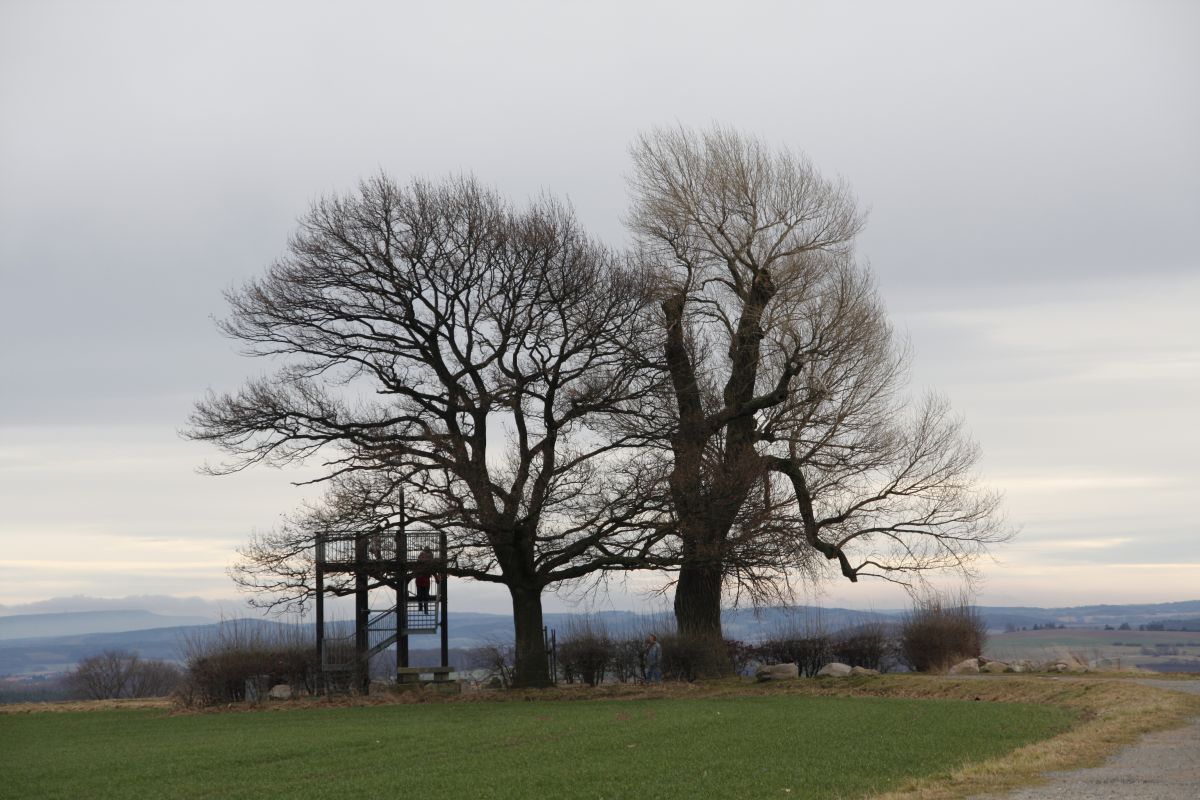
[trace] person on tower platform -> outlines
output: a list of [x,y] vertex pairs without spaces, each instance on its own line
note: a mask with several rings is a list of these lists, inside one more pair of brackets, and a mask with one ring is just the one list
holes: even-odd
[[430,548],[426,547],[422,549],[417,559],[413,572],[419,611],[424,614],[429,612],[429,606],[431,598],[431,586],[434,581],[440,583],[441,577],[435,570],[434,556]]

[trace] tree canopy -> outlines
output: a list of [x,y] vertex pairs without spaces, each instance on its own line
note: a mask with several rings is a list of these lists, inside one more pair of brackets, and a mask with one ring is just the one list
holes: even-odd
[[706,131],[660,130],[641,136],[633,146],[632,209],[628,223],[637,237],[639,262],[655,276],[667,392],[658,398],[656,429],[670,434],[660,442],[671,449],[669,491],[681,564],[674,592],[679,631],[719,638],[721,598],[732,588],[760,598],[778,593],[792,575],[820,576],[822,561],[835,562],[841,575],[853,582],[868,574],[909,583],[931,570],[968,568],[972,558],[1008,535],[998,519],[998,496],[979,488],[972,473],[979,453],[943,400],[932,396],[912,402],[903,393],[908,351],[896,338],[868,270],[854,260],[853,243],[864,221],[847,186],[821,177],[807,160],[722,127]]
[[512,598],[517,642],[517,683],[536,686],[549,680],[541,635],[543,590],[580,579],[633,568],[671,570],[679,633],[718,640],[722,598],[747,594],[756,602],[787,597],[792,581],[828,578],[827,564],[851,582],[868,575],[915,585],[931,570],[968,572],[973,559],[1007,537],[997,495],[980,488],[973,474],[979,452],[943,398],[904,393],[909,353],[892,328],[869,271],[853,254],[864,219],[846,185],[823,178],[807,160],[726,128],[657,130],[632,145],[631,252],[619,254],[586,236],[568,206],[546,198],[519,210],[469,177],[401,186],[383,175],[363,183],[355,193],[319,200],[303,218],[284,255],[262,277],[227,295],[231,313],[221,330],[277,369],[232,393],[211,394],[195,406],[189,436],[218,444],[230,459],[211,470],[232,473],[255,464],[317,463],[326,494],[247,546],[234,578],[276,604],[302,604],[312,593],[312,546],[322,532],[368,533],[406,524],[448,533],[450,574],[506,585]]
[[230,473],[258,463],[320,462],[326,497],[246,549],[240,579],[274,591],[273,601],[302,601],[313,588],[306,558],[319,531],[371,531],[398,524],[402,504],[407,524],[449,533],[449,574],[505,584],[512,595],[518,645],[518,682],[547,682],[540,604],[544,588],[603,569],[623,569],[652,563],[655,540],[643,522],[654,513],[631,435],[597,435],[603,419],[630,413],[656,380],[656,370],[640,355],[647,350],[644,277],[581,232],[569,207],[548,198],[519,211],[469,178],[401,187],[383,176],[363,183],[356,194],[318,201],[305,217],[287,252],[264,276],[227,295],[233,313],[220,327],[251,355],[270,357],[280,365],[274,375],[249,381],[239,392],[211,395],[196,405],[190,436],[219,444],[231,459],[213,471]]

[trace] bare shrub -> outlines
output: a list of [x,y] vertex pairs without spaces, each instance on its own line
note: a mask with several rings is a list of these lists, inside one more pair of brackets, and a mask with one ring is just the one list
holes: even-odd
[[88,699],[106,699],[156,697],[171,694],[179,683],[183,672],[176,666],[161,660],[143,660],[135,653],[125,651],[107,650],[100,654],[81,660],[75,669],[68,673],[66,681],[74,693]]
[[961,660],[981,656],[986,640],[986,624],[981,615],[965,596],[953,598],[932,595],[916,602],[912,610],[906,614],[901,625],[900,644],[901,655],[911,669],[922,672],[943,671]]
[[802,619],[795,619],[777,629],[772,637],[764,639],[755,649],[755,658],[762,664],[796,663],[801,676],[812,677],[824,666],[833,660],[832,639],[821,619],[821,614],[817,613],[805,613]]
[[764,640],[756,649],[756,655],[759,662],[771,664],[796,663],[801,676],[812,677],[826,664],[832,660],[831,636],[823,633],[815,633],[805,636],[784,636]]
[[725,646],[727,654],[736,675],[742,675],[746,673],[751,665],[757,658],[757,648],[743,641],[731,639],[725,639]]
[[[187,673],[178,698],[185,704],[204,706],[255,699],[254,691],[282,682],[312,694],[320,667],[313,634],[310,628],[284,624],[257,624],[251,620],[228,620],[220,623],[211,631],[185,638],[183,644]],[[247,686],[253,688],[248,697]]]
[[723,652],[714,657],[713,640],[707,636],[685,635],[674,634],[657,637],[662,649],[662,671],[664,680],[694,681],[696,678],[710,673],[710,667],[716,658],[723,658],[727,656]]
[[161,660],[141,660],[137,669],[132,672],[128,688],[128,697],[165,697],[172,694],[184,678],[184,671],[176,664]]
[[643,678],[645,669],[644,658],[646,645],[643,637],[634,636],[616,639],[612,640],[612,658],[610,664],[611,673],[613,678],[618,681],[624,683],[637,681]]
[[509,643],[491,642],[482,646],[469,650],[467,656],[468,662],[472,668],[485,670],[488,674],[483,681],[498,688],[508,689],[512,687],[515,669],[515,647]]
[[885,672],[894,649],[894,645],[887,626],[874,622],[864,624],[841,630],[832,637],[831,648],[833,659],[846,664]]
[[586,617],[581,620],[572,619],[569,623],[566,635],[559,645],[559,662],[570,682],[577,678],[590,686],[594,686],[603,681],[613,659],[614,646],[606,628],[600,620]]

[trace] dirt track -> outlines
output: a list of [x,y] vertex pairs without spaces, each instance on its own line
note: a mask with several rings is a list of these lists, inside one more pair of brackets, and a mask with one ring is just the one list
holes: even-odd
[[[1135,744],[1121,750],[1100,767],[1064,772],[1049,773],[1049,783],[1004,794],[979,796],[973,800],[1119,800],[1196,800],[1200,795],[1200,717],[1183,727],[1149,734]],[[1155,680],[1147,679],[1136,682],[1159,688],[1200,694],[1200,681]]]

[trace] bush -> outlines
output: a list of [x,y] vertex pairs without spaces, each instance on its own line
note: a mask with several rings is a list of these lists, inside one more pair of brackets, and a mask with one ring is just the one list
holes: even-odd
[[712,637],[674,634],[657,635],[662,649],[661,669],[664,680],[694,681],[700,677],[725,676],[738,669],[739,647],[744,647],[741,643]]
[[766,663],[796,663],[801,676],[812,677],[824,666],[833,660],[831,638],[825,633],[811,636],[768,640],[760,650]]
[[711,638],[673,634],[667,634],[657,637],[662,649],[662,660],[661,667],[664,680],[672,680],[693,681],[704,672],[705,666],[713,660]]
[[255,624],[246,620],[233,620],[220,623],[214,633],[186,639],[184,644],[187,672],[178,696],[185,704],[204,706],[258,699],[257,694],[280,682],[313,693],[320,667],[312,630],[290,625]]
[[981,655],[986,641],[986,624],[976,608],[964,598],[950,601],[936,595],[917,602],[902,622],[900,638],[901,655],[910,668],[916,671],[944,671],[959,661]]
[[566,635],[558,646],[558,661],[568,682],[573,682],[577,678],[591,687],[603,682],[613,660],[615,651],[613,642],[602,622],[589,618],[585,618],[581,621],[571,620]]
[[135,653],[123,651],[108,650],[98,655],[81,660],[75,669],[66,675],[66,683],[76,695],[89,699],[108,699],[154,697],[170,695],[180,683],[182,672],[176,665],[161,660],[143,660]]
[[833,659],[851,666],[857,666],[885,672],[895,648],[886,626],[881,623],[868,623],[840,631],[834,636],[830,645]]
[[644,677],[644,658],[646,645],[643,637],[636,636],[612,640],[612,658],[610,665],[612,675],[619,683],[636,682]]
[[732,665],[735,675],[743,675],[747,673],[751,665],[757,659],[757,648],[740,640],[726,639],[724,642],[727,656]]
[[484,680],[484,684],[496,688],[507,689],[511,688],[515,674],[515,648],[514,644],[494,642],[472,649],[467,654],[467,661],[472,668],[486,670],[488,674]]
[[820,611],[810,609],[800,618],[795,618],[776,628],[773,635],[761,641],[754,650],[754,659],[763,664],[795,663],[801,676],[812,677],[824,666],[834,660],[833,649],[833,638],[824,625]]

